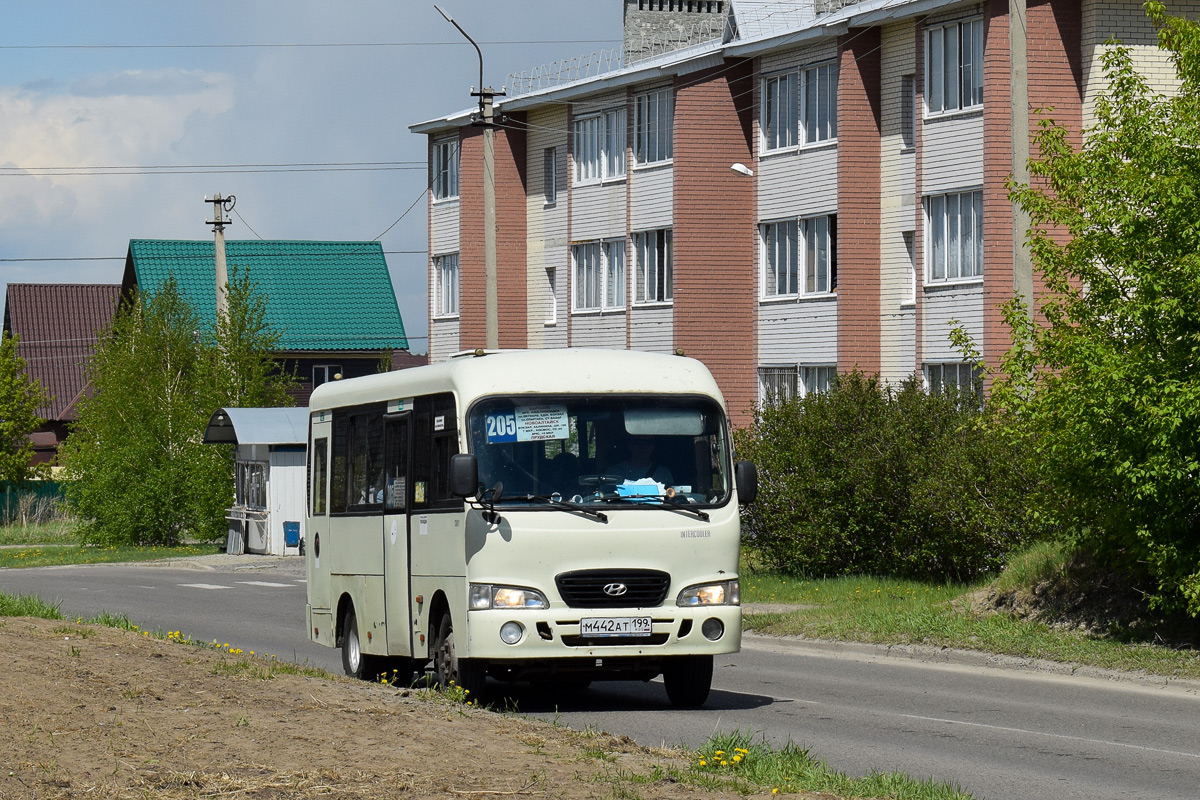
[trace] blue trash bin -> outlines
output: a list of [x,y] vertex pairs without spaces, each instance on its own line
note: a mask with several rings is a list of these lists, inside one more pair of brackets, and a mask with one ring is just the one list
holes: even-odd
[[283,525],[284,529],[285,546],[290,547],[298,547],[300,543],[300,523],[297,521],[285,521]]

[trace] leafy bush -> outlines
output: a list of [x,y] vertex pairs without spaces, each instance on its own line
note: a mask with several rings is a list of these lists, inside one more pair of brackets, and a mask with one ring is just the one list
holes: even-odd
[[796,574],[835,575],[867,572],[920,578],[963,579],[1001,567],[1007,554],[1044,535],[1045,527],[1030,500],[1037,485],[1024,449],[1005,438],[989,412],[978,409],[974,394],[927,394],[918,375],[893,388],[856,371],[836,379],[828,392],[766,405],[756,415],[754,425],[738,433],[739,454],[758,465],[760,487],[757,501],[744,512],[746,540],[772,568]]

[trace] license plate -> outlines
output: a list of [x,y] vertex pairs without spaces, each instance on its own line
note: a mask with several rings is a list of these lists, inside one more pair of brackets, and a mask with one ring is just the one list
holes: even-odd
[[624,618],[585,618],[580,621],[580,634],[585,636],[602,637],[609,636],[613,637],[624,636],[649,636],[652,632],[652,621],[650,617],[628,617]]

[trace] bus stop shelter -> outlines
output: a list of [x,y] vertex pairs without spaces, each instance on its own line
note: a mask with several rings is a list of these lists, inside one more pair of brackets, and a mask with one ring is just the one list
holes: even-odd
[[234,502],[225,515],[228,522],[227,552],[233,554],[300,555],[304,534],[306,483],[306,453],[308,418],[308,408],[219,408],[211,416],[202,441],[212,444],[232,444],[236,445]]

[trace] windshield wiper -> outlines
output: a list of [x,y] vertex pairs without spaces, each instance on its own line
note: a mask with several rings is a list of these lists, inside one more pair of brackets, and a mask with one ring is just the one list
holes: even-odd
[[705,522],[709,521],[710,517],[705,511],[692,508],[670,497],[663,495],[639,495],[619,496],[609,495],[595,498],[600,501],[607,503],[621,503],[633,506],[641,505],[669,510],[692,515]]
[[600,522],[607,523],[608,519],[607,515],[600,511],[574,502],[562,500],[560,496],[547,495],[524,494],[526,495],[510,495],[505,499],[528,502],[535,501],[543,502],[553,507],[580,513],[593,518]]

